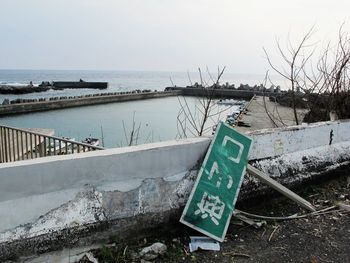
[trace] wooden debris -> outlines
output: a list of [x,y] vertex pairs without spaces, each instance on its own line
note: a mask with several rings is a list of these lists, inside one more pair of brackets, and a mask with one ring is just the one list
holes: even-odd
[[316,210],[314,206],[309,202],[293,192],[279,183],[263,172],[252,166],[253,165],[247,164],[247,169],[248,173],[254,176],[264,183],[268,185],[279,192],[297,203],[304,208],[310,211],[315,212]]
[[246,223],[251,226],[253,226],[258,229],[259,228],[260,228],[265,224],[267,223],[264,221],[258,220],[260,221],[254,220],[245,216],[241,214],[237,213],[238,214],[234,214],[235,217]]
[[277,230],[279,227],[278,225],[277,227],[275,227],[270,236],[268,240],[270,242],[274,234]]
[[343,210],[350,211],[350,205],[349,205],[342,203],[338,203],[339,208]]
[[242,253],[230,252],[223,252],[222,255],[226,256],[226,255],[230,256],[245,257],[250,258],[251,256],[247,254]]

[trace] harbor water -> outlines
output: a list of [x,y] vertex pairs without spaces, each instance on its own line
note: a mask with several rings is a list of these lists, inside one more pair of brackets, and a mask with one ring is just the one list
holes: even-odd
[[[184,102],[182,97],[168,97],[164,98],[136,101],[114,103],[33,113],[0,118],[0,124],[22,128],[47,128],[54,129],[56,136],[70,137],[80,141],[89,136],[99,138],[106,148],[129,145],[131,130],[138,131],[134,136],[133,144],[162,141],[178,138],[182,131],[179,125],[179,113]],[[20,95],[0,95],[0,103],[5,99],[51,97],[58,96],[71,96],[95,93],[126,91],[141,89],[162,90],[167,86],[171,86],[171,81],[178,86],[184,86],[189,84],[188,73],[150,72],[74,71],[14,71],[0,70],[0,84],[25,84],[31,81],[36,84],[42,81],[63,80],[77,80],[82,79],[86,81],[109,81],[109,88],[105,90],[71,90],[53,91]],[[224,120],[229,113],[235,110],[235,106],[219,105],[213,109],[214,116],[207,121],[207,134],[211,134],[211,127],[220,119]],[[259,76],[240,76],[229,74],[222,81],[232,83],[247,83],[251,85],[259,82]],[[198,98],[187,97],[186,101],[192,112],[198,111],[201,106]],[[191,81],[198,81],[194,72]],[[187,128],[192,129],[187,121]],[[188,137],[195,136],[188,132]],[[200,117],[197,113],[197,123]]]

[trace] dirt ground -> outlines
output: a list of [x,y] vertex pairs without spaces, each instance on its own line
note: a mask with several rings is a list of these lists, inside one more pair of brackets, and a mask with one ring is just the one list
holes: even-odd
[[[118,241],[115,246],[103,248],[92,252],[101,262],[138,262],[142,260],[134,256],[144,247],[156,242],[161,242],[167,245],[168,249],[166,254],[157,258],[154,262],[281,262],[305,262],[309,263],[336,262],[350,262],[350,212],[336,207],[320,215],[307,217],[300,219],[293,219],[280,221],[272,220],[262,220],[263,226],[256,228],[233,218],[225,240],[221,245],[221,250],[217,252],[211,251],[200,251],[189,253],[188,247],[189,241],[189,236],[200,234],[180,224],[173,225],[171,229],[157,229],[147,237],[132,242]],[[340,202],[344,204],[350,204],[350,172],[346,171],[348,176],[338,176],[323,182],[316,182],[295,191],[311,202],[319,210],[336,205]],[[297,213],[301,215],[310,213],[284,197],[277,195],[253,200],[248,203],[237,204],[236,208],[250,213],[272,217],[285,217]]]

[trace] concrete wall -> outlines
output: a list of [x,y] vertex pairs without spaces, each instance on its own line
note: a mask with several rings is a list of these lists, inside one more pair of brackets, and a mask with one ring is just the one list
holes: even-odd
[[[0,165],[0,261],[15,255],[61,248],[70,245],[75,246],[108,239],[111,234],[117,235],[139,229],[155,226],[165,222],[182,208],[191,190],[197,174],[198,164],[205,153],[210,142],[210,138],[195,138],[101,151],[63,156],[50,157]],[[254,166],[258,167],[288,186],[296,182],[332,171],[350,163],[350,140],[348,132],[350,121],[321,123],[308,126],[293,127],[249,133],[254,141],[250,158]],[[262,186],[254,179],[246,177],[239,198],[248,198]],[[329,145],[330,130],[333,130],[332,144]]]
[[126,101],[148,99],[154,98],[158,98],[170,96],[175,96],[181,93],[180,91],[172,91],[168,92],[157,92],[139,93],[133,94],[113,95],[101,96],[89,97],[70,99],[66,99],[49,101],[45,101],[28,103],[13,104],[7,105],[0,105],[0,115],[7,115],[25,113],[40,111],[52,110],[65,108],[101,104]]
[[255,143],[254,143],[250,153],[250,160],[266,158],[314,148],[322,146],[346,141],[350,141],[350,120],[343,120],[345,121],[325,122],[320,122],[307,125],[295,126],[291,126],[283,128],[267,129],[249,132],[246,134],[251,137]]
[[49,157],[4,164],[0,164],[0,232],[31,221],[51,210],[72,199],[86,184],[105,189],[109,187],[116,188],[122,191],[134,188],[144,179],[166,177],[184,173],[193,167],[204,153],[210,142],[209,138],[197,138],[178,141],[163,142],[131,147],[120,148],[70,155]]

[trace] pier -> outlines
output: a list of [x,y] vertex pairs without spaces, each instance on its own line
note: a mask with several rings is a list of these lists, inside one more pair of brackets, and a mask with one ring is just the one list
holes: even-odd
[[[282,106],[276,102],[270,101],[268,97],[258,96],[254,96],[251,100],[249,104],[245,113],[240,115],[238,122],[237,129],[241,132],[245,133],[251,131],[265,129],[275,128],[295,125],[294,113],[291,107]],[[298,119],[301,123],[304,116],[307,111],[306,109],[297,109]]]
[[145,92],[133,93],[131,92],[127,93],[126,92],[108,95],[101,94],[97,96],[92,95],[90,96],[79,97],[69,98],[66,97],[63,99],[58,98],[54,100],[48,100],[24,103],[9,104],[0,106],[0,116],[12,115],[19,114],[23,114],[33,112],[46,111],[66,108],[93,105],[109,103],[130,101],[139,100],[158,98],[181,95],[181,91],[165,91],[163,92]]
[[108,82],[87,82],[82,80],[80,81],[62,81],[46,82],[42,82],[39,86],[35,86],[31,83],[25,86],[19,85],[14,85],[0,84],[0,94],[25,94],[37,92],[45,92],[51,89],[53,90],[74,89],[108,89]]
[[183,87],[168,87],[164,90],[169,91],[181,91],[181,94],[185,96],[197,96],[204,97],[208,96],[216,98],[227,98],[240,99],[244,99],[248,100],[252,98],[254,95],[263,96],[264,94],[268,96],[268,93],[260,91],[244,90],[229,89],[221,88],[215,88],[217,89],[209,88],[203,88]]
[[[140,90],[125,92],[111,93],[84,95],[86,96],[66,97],[68,96],[45,99],[36,99],[32,100],[24,99],[17,99],[14,101],[3,103],[0,107],[0,116],[19,114],[41,111],[45,111],[66,108],[109,103],[129,101],[146,99],[159,98],[171,96],[192,96],[201,97],[224,98],[240,99],[249,100],[256,95],[257,96],[268,96],[274,92],[267,92],[248,90],[242,90],[226,89],[222,88],[218,89],[213,89],[193,88],[189,87],[185,88],[177,87],[169,87],[162,91]],[[269,101],[267,97],[265,101]]]

